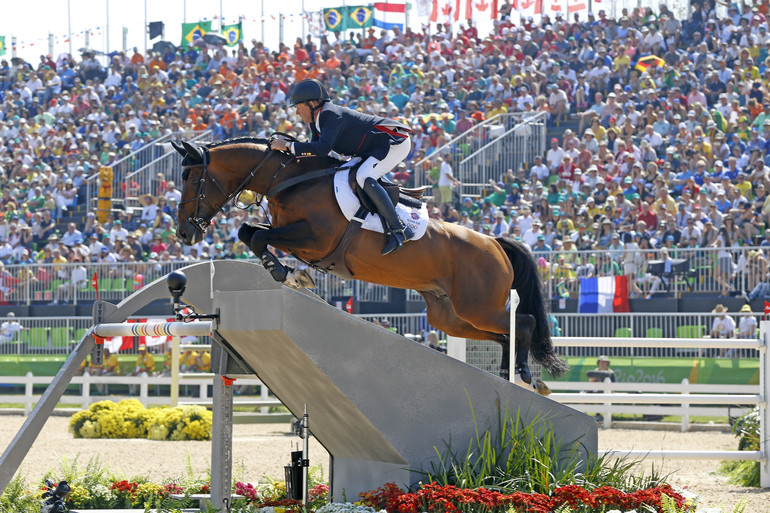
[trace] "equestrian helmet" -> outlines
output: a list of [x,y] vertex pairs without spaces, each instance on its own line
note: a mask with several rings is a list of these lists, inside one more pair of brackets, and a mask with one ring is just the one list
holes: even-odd
[[309,101],[317,101],[326,102],[331,100],[331,99],[327,91],[320,81],[313,79],[306,79],[296,83],[291,92],[290,103],[291,106],[296,106],[297,104]]

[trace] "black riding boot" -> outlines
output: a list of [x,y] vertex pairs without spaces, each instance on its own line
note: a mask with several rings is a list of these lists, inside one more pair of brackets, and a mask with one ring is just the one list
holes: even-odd
[[374,179],[370,177],[365,180],[363,190],[367,195],[375,206],[388,228],[386,235],[387,238],[385,247],[382,251],[382,255],[386,255],[397,252],[403,245],[407,241],[413,237],[414,235],[411,229],[403,224],[398,216],[389,196],[382,186]]

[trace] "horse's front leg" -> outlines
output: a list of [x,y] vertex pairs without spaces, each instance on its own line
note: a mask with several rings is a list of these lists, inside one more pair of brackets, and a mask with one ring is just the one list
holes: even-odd
[[239,239],[250,248],[253,253],[260,258],[263,265],[275,280],[282,283],[286,281],[287,277],[294,270],[282,264],[274,254],[267,250],[268,245],[287,247],[292,249],[306,247],[314,240],[309,224],[305,221],[298,222],[277,228],[267,228],[263,225],[257,226],[245,223],[241,225],[238,234]]

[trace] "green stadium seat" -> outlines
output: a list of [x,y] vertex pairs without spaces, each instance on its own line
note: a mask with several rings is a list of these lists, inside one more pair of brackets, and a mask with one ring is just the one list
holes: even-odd
[[55,327],[51,329],[51,341],[52,347],[67,347],[71,337],[70,338],[71,328],[69,327]]
[[620,327],[615,330],[614,337],[617,338],[631,338],[633,335],[632,328],[628,327]]
[[701,338],[706,335],[707,330],[706,326],[700,325],[686,325],[677,327],[676,334],[676,338]]
[[648,328],[646,331],[646,338],[662,338],[663,336],[663,330],[660,328]]
[[44,327],[33,327],[28,330],[29,342],[29,346],[32,348],[49,348],[49,340],[50,328]]

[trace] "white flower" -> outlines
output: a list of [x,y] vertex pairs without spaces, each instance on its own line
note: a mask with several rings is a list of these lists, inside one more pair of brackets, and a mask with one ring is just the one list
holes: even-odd
[[365,506],[360,506],[349,503],[330,503],[318,509],[316,513],[377,513],[375,509]]

